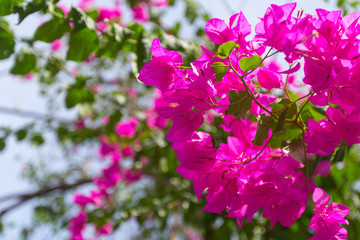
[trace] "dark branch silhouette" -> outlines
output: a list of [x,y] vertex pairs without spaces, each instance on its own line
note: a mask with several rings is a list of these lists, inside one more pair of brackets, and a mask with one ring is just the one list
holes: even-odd
[[39,191],[29,193],[17,194],[13,194],[6,196],[0,198],[0,202],[8,201],[16,198],[17,202],[9,206],[0,212],[0,217],[1,217],[10,211],[20,206],[29,200],[40,197],[44,196],[55,191],[59,191],[63,192],[76,187],[92,182],[92,179],[83,179],[71,184],[63,184],[56,186],[38,190]]
[[0,115],[1,113],[19,116],[24,117],[34,118],[43,120],[48,121],[55,121],[67,124],[67,123],[72,122],[68,119],[65,119],[48,115],[34,112],[28,111],[17,110],[12,108],[8,108],[6,107],[0,106]]

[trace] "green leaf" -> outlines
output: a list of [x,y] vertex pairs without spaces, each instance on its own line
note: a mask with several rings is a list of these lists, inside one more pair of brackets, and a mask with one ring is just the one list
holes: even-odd
[[97,57],[103,57],[112,59],[117,57],[118,55],[118,53],[121,47],[121,43],[120,43],[116,41],[112,38],[108,36],[104,35],[103,34],[99,40],[99,49],[96,54]]
[[21,129],[19,130],[15,133],[17,141],[20,141],[25,139],[27,135],[27,130],[25,129]]
[[101,35],[99,43],[99,49],[97,52],[97,56],[100,57],[104,57],[114,59],[118,56],[118,52],[121,50],[124,45],[126,41],[133,33],[133,31],[115,24],[110,23],[108,29],[106,33]]
[[219,82],[220,82],[226,74],[228,69],[228,66],[221,62],[216,62],[212,64],[211,67],[214,71],[216,75],[216,80],[214,81]]
[[38,146],[42,145],[45,141],[41,134],[39,133],[34,133],[30,138],[31,142],[36,146]]
[[344,160],[346,152],[346,147],[342,145],[341,144],[335,155],[333,159],[332,158],[332,162],[342,162]]
[[316,121],[320,121],[321,120],[327,116],[326,113],[326,112],[323,108],[313,105],[312,105],[310,109],[312,115],[314,120]]
[[214,56],[217,56],[223,59],[227,58],[231,53],[234,48],[236,47],[236,43],[232,41],[229,41],[219,46],[217,54]]
[[21,3],[23,1],[17,0],[0,0],[0,16],[5,16],[10,14],[14,12],[13,6],[14,7],[16,5]]
[[111,33],[116,41],[118,42],[122,42],[124,41],[134,33],[133,31],[127,28],[125,28],[117,24],[113,24],[112,27],[112,31]]
[[286,141],[294,139],[298,137],[302,134],[302,130],[297,126],[293,124],[289,123],[285,123],[284,126],[284,130],[282,134],[273,134],[273,135],[269,143],[269,146],[275,149],[277,148],[281,148],[284,144],[282,144]]
[[[145,31],[144,27],[138,24],[128,25],[128,29],[123,29],[119,34],[125,34],[125,37],[123,42],[121,48],[123,51],[131,51],[135,53],[136,53],[137,45],[137,41],[142,33],[143,32]],[[126,34],[130,33],[131,32],[130,36],[126,38]],[[118,28],[119,27],[115,28],[118,29]]]
[[297,106],[296,104],[291,102],[289,99],[285,98],[282,98],[280,102],[276,103],[274,103],[272,108],[272,112],[278,116],[281,116],[286,109],[285,119],[291,119],[296,115],[297,111]]
[[56,222],[57,218],[56,217],[56,212],[49,206],[37,206],[34,210],[35,214],[35,218],[40,222],[47,223],[52,222],[52,223]]
[[8,23],[4,21],[0,21],[0,60],[8,58],[14,53],[15,42],[13,34],[11,30],[10,29],[9,30]]
[[255,138],[253,141],[254,145],[258,146],[262,146],[264,141],[268,138],[269,131],[276,126],[276,123],[272,117],[263,113],[259,116],[257,124],[257,129],[256,133]]
[[111,217],[113,213],[111,212],[109,212],[102,208],[98,208],[88,212],[87,211],[88,222],[92,223],[96,223],[97,228],[98,227],[102,227],[108,221],[109,217]]
[[237,92],[236,90],[233,90],[229,91],[228,95],[230,102],[230,106],[226,112],[224,113],[234,115],[235,117],[239,116],[241,120],[246,118],[246,114],[251,108],[252,99],[246,91],[241,91]]
[[253,56],[249,58],[250,57],[244,57],[240,59],[240,67],[243,71],[244,73],[248,71],[253,70],[260,66],[262,67],[265,65],[263,65],[261,56],[257,55],[253,55]]
[[314,160],[312,154],[305,153],[306,149],[306,145],[304,141],[302,136],[300,136],[296,138],[289,141],[283,146],[283,150],[288,153],[289,157],[290,156],[301,163],[305,163],[305,155],[308,160]]
[[172,26],[171,32],[176,36],[178,36],[179,31],[181,28],[181,23],[179,20],[174,26],[173,28]]
[[35,56],[30,48],[23,48],[17,56],[16,55],[15,63],[11,70],[10,71],[11,74],[22,75],[24,76],[30,72],[35,69],[36,65],[36,56]]
[[75,7],[72,7],[70,12],[70,16],[72,19],[73,24],[74,22],[74,30],[81,30],[85,28],[87,28],[91,30],[96,30],[96,25],[93,19],[87,15],[84,11],[79,8]]
[[4,150],[6,146],[5,139],[1,138],[0,141],[0,151],[3,151]]
[[67,92],[65,99],[65,104],[67,108],[71,108],[81,103],[90,103],[94,102],[94,94],[90,91],[88,89],[86,85],[86,79],[82,78],[83,77],[78,77],[75,84],[71,85]]
[[195,1],[186,0],[185,7],[185,16],[191,25],[192,24],[193,24],[196,19],[199,15],[198,9],[199,11],[200,7]]
[[284,132],[284,128],[285,120],[287,113],[289,109],[289,107],[286,107],[284,111],[282,111],[279,117],[278,122],[274,130],[273,135],[277,136],[283,134]]
[[67,60],[71,60],[81,62],[87,60],[90,54],[90,53],[95,51],[98,45],[98,35],[93,31],[87,28],[84,28],[83,30],[71,32],[70,36],[70,40],[69,47],[67,54]]
[[144,31],[141,31],[141,32],[138,39],[137,40],[137,48],[136,52],[137,60],[137,67],[139,71],[143,66],[149,59],[150,57],[148,53],[148,51],[146,47],[145,40],[146,40],[144,36]]
[[67,93],[66,97],[65,102],[67,108],[71,108],[75,106],[79,103],[80,103],[82,99],[82,95],[80,90],[76,89],[70,89]]
[[324,109],[320,107],[314,105],[310,103],[308,103],[302,111],[301,114],[301,116],[304,122],[307,123],[308,119],[314,119],[315,121],[319,121],[326,117],[326,114]]
[[18,24],[20,24],[26,17],[35,12],[40,11],[46,12],[51,5],[53,4],[52,1],[38,0],[31,0],[33,1],[26,3],[28,4],[21,4],[13,6],[14,12],[17,13],[18,13],[18,17],[19,19]]
[[56,75],[61,69],[65,62],[61,54],[54,52],[48,59],[48,61],[45,67],[45,69],[49,72],[52,77]]
[[66,21],[62,21],[58,19],[53,19],[51,20],[46,22],[37,28],[36,32],[35,33],[34,40],[38,40],[49,43],[54,41],[57,39],[61,38],[66,32],[70,31],[70,27],[68,22]]

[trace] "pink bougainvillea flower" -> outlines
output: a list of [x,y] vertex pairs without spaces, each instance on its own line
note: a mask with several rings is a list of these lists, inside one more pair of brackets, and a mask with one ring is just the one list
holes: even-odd
[[34,75],[32,74],[34,73],[29,73],[27,74],[22,78],[27,81],[28,81],[32,80]]
[[97,235],[99,236],[108,235],[112,233],[113,232],[113,228],[111,223],[109,222],[105,224],[101,227],[102,228],[97,229]]
[[160,43],[159,39],[154,39],[151,48],[151,52],[152,60],[144,65],[140,72],[139,80],[146,84],[151,85],[156,85],[160,90],[164,92],[174,88],[176,86],[176,82],[182,79],[182,74],[178,67],[182,65],[183,61],[181,55],[174,51],[169,51],[163,48]]
[[90,196],[87,196],[79,194],[75,194],[74,197],[73,202],[79,205],[79,206],[84,207],[89,204],[94,204],[101,208],[102,204],[101,195],[100,193],[95,191],[91,191]]
[[51,50],[52,52],[56,52],[62,49],[63,47],[63,43],[61,39],[59,39],[55,40],[55,41],[51,43]]
[[83,118],[81,119],[79,119],[74,122],[74,126],[76,130],[80,130],[85,128],[85,119]]
[[77,6],[81,9],[85,11],[87,11],[89,9],[89,5],[93,3],[95,0],[80,0],[80,1]]
[[137,118],[133,117],[132,117],[128,119],[128,120],[117,123],[115,129],[117,134],[121,137],[128,138],[132,138],[135,136],[137,127],[139,123],[139,121]]
[[105,21],[106,20],[113,21],[121,19],[122,13],[118,6],[114,6],[116,7],[102,7],[98,8],[99,13],[97,18],[96,21],[97,25],[97,29],[100,31],[104,31],[106,30],[108,25]]
[[270,90],[274,88],[280,88],[282,84],[282,78],[281,74],[276,73],[269,69],[264,68],[260,68],[257,74],[258,81],[260,85],[264,88],[268,90]]
[[316,188],[313,194],[313,200],[315,204],[315,210],[314,208],[315,215],[313,216],[309,225],[310,228],[316,231],[316,234],[310,239],[313,240],[334,239],[343,240],[347,239],[347,230],[338,224],[350,224],[344,217],[348,214],[350,210],[347,206],[340,204],[331,202],[330,205],[325,205],[330,201],[330,197],[325,191],[320,188]]
[[130,157],[134,157],[135,155],[133,150],[131,146],[127,146],[123,148],[122,151],[123,156]]
[[86,224],[87,219],[86,214],[84,211],[80,211],[77,216],[72,218],[69,225],[68,230],[71,234],[71,240],[84,240],[82,233],[85,230]]
[[312,119],[308,119],[308,127],[309,129],[305,136],[304,140],[308,143],[307,150],[308,153],[314,153],[322,156],[326,156],[332,154],[337,146],[338,146],[341,140],[343,140],[349,145],[360,143],[360,117],[356,115],[345,115],[339,108],[335,109],[333,107],[329,107],[326,112],[328,117],[318,122]]
[[69,11],[68,7],[67,7],[63,4],[59,3],[58,2],[56,6],[60,8],[64,13],[65,17],[67,17],[69,13]]
[[150,17],[148,7],[146,4],[142,3],[136,6],[132,7],[131,8],[131,9],[133,16],[134,19],[139,22],[144,23],[148,22],[150,19]]
[[240,49],[244,50],[248,47],[248,43],[245,41],[245,37],[251,33],[251,25],[250,25],[242,12],[230,16],[229,25],[223,20],[216,18],[210,19],[206,25],[205,30],[211,41],[218,44],[222,44],[229,41],[234,41],[240,45]]
[[294,10],[296,6],[296,3],[288,3],[280,6],[273,4],[267,9],[265,14],[263,18],[261,18],[261,22],[256,25],[255,30],[257,35],[256,36],[257,39],[260,39],[265,42],[267,46],[271,46],[277,49],[282,49],[282,43],[283,39],[282,39],[285,34],[289,32],[291,20],[291,15]]
[[113,161],[110,166],[109,166],[102,171],[102,175],[93,179],[94,182],[102,193],[106,193],[108,189],[109,189],[113,187],[119,182],[122,177],[121,175],[119,163],[117,161]]

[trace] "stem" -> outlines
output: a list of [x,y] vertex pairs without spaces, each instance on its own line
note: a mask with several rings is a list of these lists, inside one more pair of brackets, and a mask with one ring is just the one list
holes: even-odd
[[245,82],[243,78],[245,75],[244,76],[240,75],[238,71],[232,66],[231,62],[229,66],[237,75],[241,79],[242,83],[246,89],[246,90],[251,98],[265,111],[271,116],[275,118],[276,119],[278,119],[278,116],[277,116],[270,111],[259,102],[253,94],[252,92]]
[[[289,99],[291,101],[292,101],[291,98],[290,94],[289,93],[287,88],[288,82],[288,81],[290,74],[287,74],[286,81],[283,89],[285,92],[285,93]],[[290,70],[293,64],[290,64],[289,68]]]
[[314,92],[312,91],[310,91],[309,94],[303,96],[299,98],[294,101],[292,101],[294,102],[290,104],[290,105],[299,101],[303,99],[314,95]]
[[[244,77],[250,74],[256,70],[259,66],[261,66],[266,59],[278,53],[280,51],[275,51],[274,53],[270,54],[270,52],[271,52],[273,48],[270,48],[268,52],[267,52],[265,56],[258,65],[257,67],[250,71],[244,74],[243,77]],[[230,58],[229,60],[229,64],[231,65]]]
[[244,162],[244,164],[250,163],[251,162],[258,158],[262,153],[268,145],[271,140],[273,135],[272,135],[260,151],[257,155],[248,161]]
[[[303,146],[304,154],[306,169],[306,184],[308,196],[308,200],[307,198],[308,201],[310,197],[309,180],[309,164],[306,152],[306,144],[304,141]],[[305,132],[303,128],[302,130],[303,134],[302,134],[303,136],[303,140],[304,138]]]
[[0,28],[2,29],[10,35],[15,39],[16,39],[16,38],[13,32],[10,31],[8,27],[4,23],[0,21]]
[[60,118],[47,115],[39,113],[28,111],[22,111],[5,107],[0,106],[0,113],[8,114],[17,116],[22,117],[26,117],[40,119],[47,121],[56,121],[58,122],[67,124],[71,122],[70,120]]
[[19,195],[14,194],[7,196],[1,198],[0,201],[4,201],[8,200],[12,198],[16,198],[19,200],[15,204],[11,205],[0,212],[0,217],[20,206],[26,202],[32,199],[36,198],[41,197],[55,191],[59,191],[64,192],[70,189],[92,182],[92,179],[83,179],[71,184],[64,184],[48,188],[42,189],[38,191],[32,193],[18,194]]
[[297,121],[297,120],[299,117],[301,113],[305,107],[309,102],[309,99],[307,99],[303,105],[301,107],[297,115],[296,116],[295,120],[293,121]]

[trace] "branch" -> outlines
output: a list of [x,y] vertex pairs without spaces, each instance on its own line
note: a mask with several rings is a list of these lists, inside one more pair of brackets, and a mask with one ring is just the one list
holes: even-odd
[[71,184],[63,184],[56,186],[38,190],[38,191],[30,193],[18,194],[14,194],[6,196],[0,198],[0,202],[5,201],[6,201],[13,198],[17,198],[18,202],[15,202],[17,203],[11,205],[0,212],[0,217],[1,217],[10,211],[20,206],[29,200],[40,197],[44,196],[55,191],[59,191],[64,192],[70,189],[92,182],[92,179],[83,179]]
[[39,113],[28,111],[23,111],[5,107],[1,106],[0,107],[0,113],[14,115],[22,117],[26,117],[39,119],[47,121],[56,121],[58,122],[67,124],[71,122],[70,120],[51,116],[49,115]]

